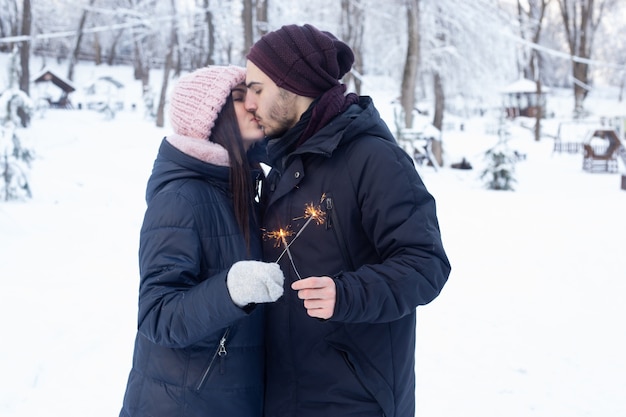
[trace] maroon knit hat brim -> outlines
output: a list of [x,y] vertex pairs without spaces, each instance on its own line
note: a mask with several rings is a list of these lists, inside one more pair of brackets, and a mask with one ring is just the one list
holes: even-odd
[[354,61],[354,55],[350,47],[330,33],[321,31],[309,24],[303,26],[291,25],[284,26],[280,29],[265,35],[253,46],[246,58],[253,63],[273,81],[278,86],[299,95],[315,98],[339,84],[339,80],[350,70]]

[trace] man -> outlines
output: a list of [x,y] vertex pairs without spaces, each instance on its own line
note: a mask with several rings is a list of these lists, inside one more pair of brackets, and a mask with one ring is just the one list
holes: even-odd
[[265,35],[251,49],[248,55],[246,109],[253,113],[268,138],[268,156],[272,166],[263,191],[263,224],[265,232],[264,260],[279,262],[286,276],[286,289],[283,297],[269,306],[267,327],[267,379],[265,413],[266,417],[345,417],[415,417],[415,342],[416,306],[428,303],[438,295],[449,275],[450,265],[442,245],[434,201],[419,177],[410,158],[397,144],[369,98],[345,93],[347,87],[338,80],[351,69],[354,57],[349,47],[331,34],[309,25],[290,25]]

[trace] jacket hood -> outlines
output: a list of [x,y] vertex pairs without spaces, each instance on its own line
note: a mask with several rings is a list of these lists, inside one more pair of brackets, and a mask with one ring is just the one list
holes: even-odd
[[215,143],[174,134],[163,139],[153,166],[152,173],[148,181],[146,193],[146,201],[149,202],[160,189],[173,180],[186,179],[199,179],[208,181],[226,190],[229,186],[229,159],[226,149]]
[[351,106],[343,113],[338,116],[306,142],[298,149],[293,153],[310,152],[314,147],[319,152],[330,155],[339,144],[344,144],[356,139],[364,134],[380,137],[391,142],[396,141],[375,107],[371,98],[366,96],[361,96],[358,103]]

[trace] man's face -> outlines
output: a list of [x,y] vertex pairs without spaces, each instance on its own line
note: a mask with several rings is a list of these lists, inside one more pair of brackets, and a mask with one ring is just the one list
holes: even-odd
[[289,129],[297,123],[301,116],[296,105],[298,95],[278,87],[273,81],[254,64],[248,60],[247,66],[246,85],[248,89],[245,100],[245,104],[246,110],[252,113],[263,130],[266,136],[271,137],[280,137]]

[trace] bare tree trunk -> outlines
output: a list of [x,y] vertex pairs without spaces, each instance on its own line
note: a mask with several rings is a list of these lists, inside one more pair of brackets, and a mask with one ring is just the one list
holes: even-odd
[[589,69],[588,64],[574,61],[572,64],[573,68],[574,87],[573,85],[575,104],[575,115],[580,116],[584,115],[584,101],[588,93],[589,77]]
[[123,29],[116,32],[116,33],[111,44],[109,49],[109,53],[107,55],[107,63],[110,67],[115,62],[116,56],[117,47],[118,43],[122,36],[124,32]]
[[209,8],[209,0],[204,0],[205,14],[205,22],[207,25],[207,53],[205,61],[205,66],[212,65],[215,63],[213,58],[215,45],[215,31],[213,21],[213,16]]
[[[73,52],[70,59],[67,76],[68,80],[73,80],[75,64],[78,62],[79,53],[82,40],[83,36],[83,32],[87,17],[88,11],[84,10],[78,25],[76,40]],[[90,0],[89,4],[90,8],[95,2],[95,0]]]
[[[524,9],[521,0],[518,0],[518,13],[521,36],[524,39],[530,39],[533,44],[539,44],[543,21],[549,0],[528,0],[528,10]],[[540,56],[537,50],[531,49],[526,55],[522,64],[525,78],[531,79],[536,82],[536,97],[537,97],[534,134],[537,142],[541,137],[541,121],[545,113],[545,103],[542,96],[541,80],[540,71],[541,67],[540,62]]]
[[[535,141],[539,142],[541,138],[541,122],[546,112],[545,107],[546,104],[543,96],[542,89],[542,84],[541,79],[538,75],[535,77],[536,87],[536,105],[535,124],[534,131]],[[536,51],[532,51],[533,57],[530,62],[534,63],[535,57],[538,61],[539,57]],[[536,73],[540,70],[537,68]]]
[[[27,94],[29,94],[30,80],[30,72],[29,68],[31,40],[27,40],[20,43],[20,57],[21,73],[19,83],[20,90],[24,91]],[[31,2],[30,0],[23,0],[22,23],[21,34],[24,36],[30,36],[31,34],[32,17]]]
[[134,78],[142,81],[142,91],[146,91],[149,87],[149,79],[150,71],[141,42],[139,39],[135,38],[134,41]]
[[244,41],[242,53],[243,53],[242,60],[245,60],[245,56],[248,52],[254,42],[254,38],[253,9],[253,0],[243,0],[243,6],[242,17],[243,29]]
[[401,105],[404,112],[404,117],[405,127],[410,128],[413,123],[413,111],[415,104],[415,92],[419,61],[419,46],[420,40],[419,25],[419,0],[407,0],[407,5],[408,41],[406,58],[401,87]]
[[269,31],[268,10],[268,0],[257,0],[256,9],[256,20],[257,36],[260,38]]
[[442,129],[444,113],[445,103],[445,98],[443,86],[440,74],[437,72],[435,72],[433,77],[435,101],[433,122],[433,126],[441,131]]
[[[573,88],[575,101],[574,112],[575,116],[580,116],[584,114],[584,110],[583,103],[588,93],[589,77],[589,64],[584,61],[590,59],[592,53],[593,37],[601,19],[604,8],[615,0],[600,0],[596,6],[595,0],[558,0],[566,34],[567,41],[572,59],[572,72],[574,84]],[[597,17],[594,21],[594,12],[597,12]]]
[[[151,94],[151,88],[149,84],[150,78],[150,70],[149,57],[144,44],[146,42],[137,29],[131,27],[131,35],[133,43],[134,54],[133,58],[134,78],[137,80],[141,80],[142,86],[142,94]],[[145,9],[150,7],[153,1],[133,0],[128,0],[131,8],[139,13],[141,8]]]
[[342,39],[351,46],[354,53],[355,59],[352,72],[345,75],[345,81],[346,85],[353,81],[356,94],[361,95],[363,67],[364,63],[362,49],[364,29],[363,20],[364,22],[364,8],[361,0],[342,0],[342,12],[341,17],[342,35]]
[[148,60],[141,39],[133,28],[133,41],[134,55],[133,59],[134,77],[137,80],[141,80],[142,84],[142,92],[146,93],[146,92],[150,91],[149,81],[150,77],[150,70]]
[[[524,78],[530,78],[529,69],[526,64],[528,61],[528,52],[526,48],[520,48],[518,54],[521,54],[523,56],[517,58],[518,64],[518,70],[522,73]],[[525,12],[521,0],[517,0],[518,20],[519,27],[520,31],[520,36],[522,39],[526,39],[526,32],[525,28],[526,24],[525,17]],[[531,6],[528,7],[531,8]]]
[[[440,74],[436,71],[433,76],[434,90],[435,100],[433,124],[432,125],[442,132],[445,104],[445,97],[444,90]],[[443,150],[440,138],[435,138],[432,143],[432,152],[439,166],[443,166]]]
[[[9,6],[5,13],[6,13],[0,21],[0,37],[9,37],[18,35],[18,22],[19,22],[17,6],[17,0],[9,2]],[[10,53],[14,48],[14,42],[9,42],[7,43],[0,43],[0,51]]]
[[[540,141],[541,137],[541,122],[545,115],[546,111],[546,104],[542,89],[542,83],[540,73],[540,60],[541,58],[537,50],[533,50],[531,53],[531,59],[530,66],[532,69],[532,76],[536,83],[536,98],[537,102],[536,104],[535,127],[534,131],[535,135],[535,141]],[[535,43],[538,43],[539,39],[539,34],[537,34]]]
[[163,78],[159,101],[157,109],[156,124],[157,127],[164,127],[164,110],[165,108],[170,75],[173,65],[174,54],[177,47],[178,41],[176,22],[177,15],[176,0],[171,0],[172,16],[170,38],[169,46],[166,54],[163,72]]
[[[523,40],[529,39],[533,44],[538,44],[540,40],[542,27],[547,7],[551,0],[527,0],[528,5],[528,9],[524,9],[521,0],[517,0],[518,12],[518,17],[520,28],[520,35]],[[539,77],[538,52],[534,49],[528,51],[525,47],[523,50],[524,56],[520,64],[525,78],[535,80]]]
[[99,37],[97,33],[95,33],[94,36],[94,50],[95,54],[94,59],[96,65],[101,65],[103,61],[102,56],[102,45],[101,45]]

